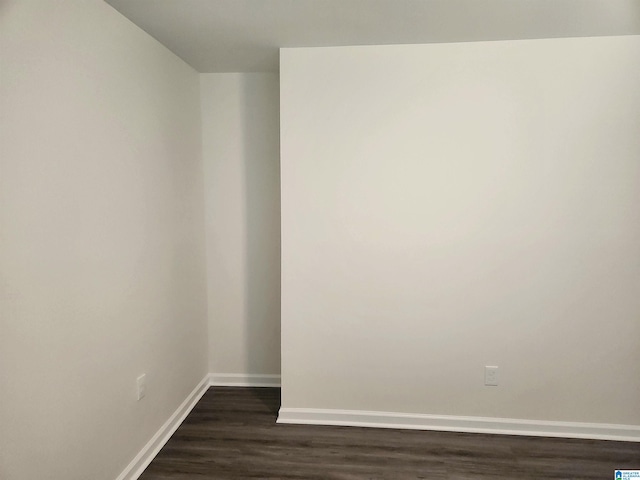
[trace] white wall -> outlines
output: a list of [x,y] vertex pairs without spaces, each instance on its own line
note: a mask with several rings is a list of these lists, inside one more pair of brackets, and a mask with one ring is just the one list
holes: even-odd
[[203,157],[205,168],[208,292],[209,318],[209,370],[217,374],[280,374],[280,272],[279,107],[278,77],[274,74],[201,74],[203,142]]
[[[0,477],[4,480],[50,479],[79,480],[115,479],[206,374],[206,300],[204,258],[204,226],[198,74],[103,1],[59,1],[4,1],[0,10],[1,53],[0,264]],[[144,371],[147,375],[147,398],[136,402],[135,380]]]
[[[281,54],[282,299],[282,407],[382,411],[640,425],[640,110],[640,36],[400,46],[284,49]],[[484,387],[483,366],[499,365],[501,376],[499,387]]]

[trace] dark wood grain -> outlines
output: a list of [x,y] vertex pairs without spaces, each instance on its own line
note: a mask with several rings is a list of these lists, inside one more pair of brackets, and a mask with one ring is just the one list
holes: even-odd
[[639,443],[400,430],[347,427],[280,425],[275,423],[280,402],[280,390],[273,388],[244,388],[214,387],[209,390],[140,478],[144,480],[229,479],[390,479],[476,480],[517,479],[593,480],[612,479],[615,468],[640,468],[640,447]]

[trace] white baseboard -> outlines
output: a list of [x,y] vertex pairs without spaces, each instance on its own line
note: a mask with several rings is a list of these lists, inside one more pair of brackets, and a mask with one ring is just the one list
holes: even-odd
[[146,468],[151,462],[181,424],[198,402],[210,386],[208,374],[195,388],[178,408],[131,462],[117,478],[116,480],[137,480]]
[[347,426],[444,431],[514,435],[573,438],[640,442],[640,426],[591,423],[563,422],[479,417],[470,417],[362,411],[322,409],[281,408],[276,423]]
[[[470,417],[345,410],[290,408],[280,408],[277,423],[292,424],[327,425],[443,431],[572,438],[640,442],[640,426],[592,423],[544,421],[480,417]],[[115,480],[137,480],[144,470],[151,462],[202,397],[210,386],[253,386],[280,387],[281,375],[253,374],[217,374],[211,373],[205,377],[123,471]]]
[[280,387],[281,381],[281,376],[274,374],[231,374],[227,373],[223,374],[217,373],[210,373],[209,380],[211,386],[226,386],[249,387]]

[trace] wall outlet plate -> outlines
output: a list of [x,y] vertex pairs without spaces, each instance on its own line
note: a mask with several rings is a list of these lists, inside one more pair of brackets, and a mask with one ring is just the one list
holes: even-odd
[[498,386],[498,366],[485,366],[485,386]]
[[141,400],[145,396],[146,392],[146,374],[141,374],[137,379],[137,401]]

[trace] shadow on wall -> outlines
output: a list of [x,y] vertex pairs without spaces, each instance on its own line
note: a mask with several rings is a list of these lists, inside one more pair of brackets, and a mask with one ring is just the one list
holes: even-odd
[[259,374],[272,374],[280,372],[280,258],[280,156],[279,133],[279,92],[278,77],[274,75],[253,75],[243,75],[241,87],[241,123],[245,129],[242,133],[245,198],[245,219],[246,223],[244,289],[244,324],[246,367],[248,372]]

